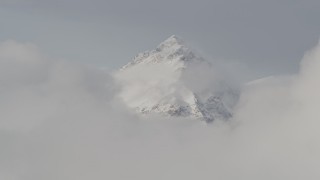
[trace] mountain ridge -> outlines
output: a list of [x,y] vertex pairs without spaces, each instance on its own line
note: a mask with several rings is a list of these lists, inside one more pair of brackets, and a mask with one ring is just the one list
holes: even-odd
[[186,63],[183,65],[185,65],[191,61],[193,61],[204,62],[205,60],[201,57],[196,55],[186,43],[179,37],[175,35],[173,35],[161,43],[153,50],[140,53],[134,57],[132,61],[122,67],[121,70],[123,70],[132,66],[139,64],[143,64],[158,63],[165,62],[174,64],[177,63]]

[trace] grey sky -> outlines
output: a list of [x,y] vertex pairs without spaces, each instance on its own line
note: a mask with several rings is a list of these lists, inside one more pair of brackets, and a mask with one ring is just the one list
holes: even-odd
[[139,52],[151,49],[166,38],[173,34],[179,35],[210,59],[219,59],[231,63],[239,63],[257,77],[274,74],[289,73],[297,71],[299,62],[304,52],[314,46],[318,41],[320,33],[320,0],[314,0],[199,0],[195,1],[187,0],[163,0],[159,1],[145,0],[110,1],[94,0],[59,0],[53,1],[43,0],[0,1],[0,19],[1,29],[0,40],[13,39],[24,42],[35,42],[47,55],[102,66],[106,66],[112,69],[117,68],[126,63]]
[[[320,0],[210,0],[179,0],[140,1],[76,0],[0,0],[0,180],[87,180],[106,179],[119,180],[208,179],[285,180],[320,179],[319,109],[320,105],[320,43],[317,47],[320,31]],[[191,101],[194,105],[207,106],[195,97],[200,92],[210,91],[204,95],[214,96],[215,109],[220,109],[220,96],[228,93],[217,91],[222,88],[229,92],[229,72],[223,73],[214,71],[207,74],[204,69],[195,67],[183,72],[179,71],[170,76],[161,68],[137,68],[119,79],[119,75],[95,68],[95,66],[115,69],[128,62],[136,53],[152,48],[172,34],[180,36],[210,59],[222,60],[226,66],[235,64],[238,70],[230,74],[244,73],[252,79],[270,75],[291,73],[297,71],[301,62],[301,72],[290,76],[275,76],[254,81],[240,89],[241,96],[229,121],[217,121],[206,125],[195,118],[180,117],[166,117],[154,114],[139,116],[125,99],[136,99],[137,104],[142,102],[151,107],[159,107],[168,102],[169,112],[175,104],[187,107],[184,102]],[[139,101],[139,96],[151,101],[160,97],[159,106],[154,106],[147,101]],[[221,76],[227,83],[214,83],[214,79]],[[300,61],[305,51],[313,49]],[[94,67],[76,63],[92,63]],[[216,91],[218,96],[211,93],[211,87]],[[31,42],[39,46],[40,52],[33,44],[23,42]],[[157,81],[152,78],[158,76],[162,79]],[[128,91],[124,98],[121,91]],[[42,53],[46,54],[50,59],[43,57]]]

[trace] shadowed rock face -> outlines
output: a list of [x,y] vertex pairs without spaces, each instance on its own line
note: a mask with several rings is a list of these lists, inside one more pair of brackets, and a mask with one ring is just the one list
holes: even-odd
[[[226,120],[232,117],[232,103],[225,101],[225,98],[237,100],[237,94],[235,90],[230,88],[224,83],[219,83],[226,87],[216,88],[209,93],[195,92],[186,85],[194,82],[189,81],[203,81],[204,79],[210,79],[213,77],[204,77],[197,79],[190,80],[182,77],[189,70],[196,76],[202,71],[213,71],[213,69],[207,69],[212,65],[194,52],[186,45],[182,39],[176,36],[172,36],[163,42],[154,50],[144,52],[139,54],[130,62],[121,68],[116,77],[118,77],[123,86],[123,90],[120,94],[120,96],[128,106],[145,115],[152,113],[160,114],[167,116],[195,118],[211,122],[217,119]],[[195,67],[207,67],[204,69],[198,68],[197,71],[191,71]],[[221,89],[218,91],[215,89]]]

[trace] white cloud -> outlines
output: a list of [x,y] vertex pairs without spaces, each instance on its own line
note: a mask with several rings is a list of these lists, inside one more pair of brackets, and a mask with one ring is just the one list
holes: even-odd
[[2,43],[0,50],[0,143],[2,147],[0,151],[0,178],[19,180],[51,180],[121,179],[247,179],[317,179],[320,175],[318,168],[320,164],[319,122],[318,108],[320,104],[318,93],[320,85],[318,73],[320,69],[320,50],[319,46],[307,54],[302,62],[301,73],[291,77],[274,77],[252,83],[245,88],[232,121],[228,123],[216,122],[209,125],[204,125],[191,119],[164,119],[157,117],[142,119],[131,113],[115,98],[117,87],[108,73],[92,67],[44,58],[34,45],[11,42]]

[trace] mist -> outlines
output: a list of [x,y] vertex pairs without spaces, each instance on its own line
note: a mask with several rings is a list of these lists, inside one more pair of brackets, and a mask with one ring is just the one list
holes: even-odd
[[[320,45],[307,52],[301,62],[299,74],[268,77],[243,84],[240,99],[235,108],[233,118],[228,121],[216,121],[209,124],[193,119],[165,117],[154,115],[141,117],[127,107],[118,94],[122,87],[114,78],[113,73],[100,68],[59,59],[53,59],[42,54],[37,46],[31,43],[22,43],[11,40],[0,43],[0,50],[0,171],[0,179],[13,180],[58,180],[135,179],[139,180],[150,179],[221,179],[225,180],[238,179],[254,180],[259,179],[318,179],[320,175],[318,168],[320,164],[319,122],[320,92]],[[230,72],[230,76],[241,76]]]

